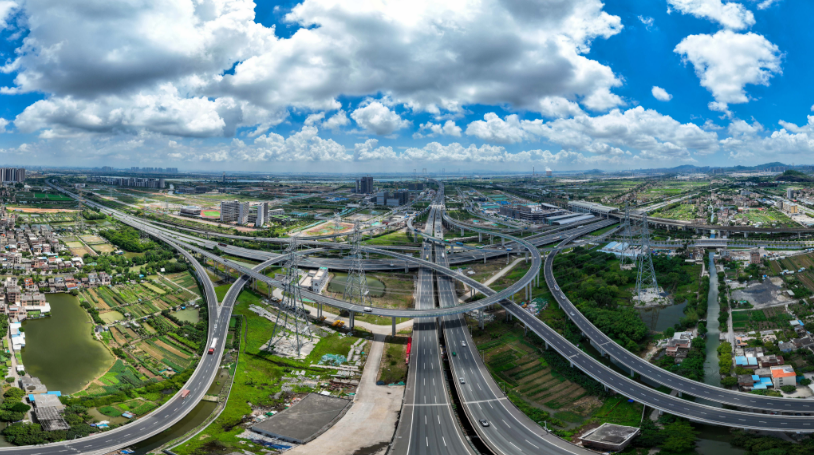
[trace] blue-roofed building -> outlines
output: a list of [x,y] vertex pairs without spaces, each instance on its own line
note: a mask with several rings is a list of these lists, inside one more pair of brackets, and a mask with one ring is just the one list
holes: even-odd
[[744,366],[748,365],[748,362],[745,356],[736,356],[735,359],[735,365],[738,366]]

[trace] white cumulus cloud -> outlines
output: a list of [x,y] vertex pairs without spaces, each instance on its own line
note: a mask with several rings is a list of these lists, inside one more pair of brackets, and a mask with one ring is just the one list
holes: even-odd
[[665,89],[657,86],[653,86],[651,90],[652,95],[659,101],[669,101],[672,99],[672,95],[668,93]]
[[346,126],[350,124],[350,120],[344,110],[340,110],[324,122],[323,125],[325,127],[334,130]]
[[447,136],[461,137],[462,130],[453,120],[447,120],[443,125],[430,122],[425,123],[420,125],[419,131],[412,136],[415,138],[432,137],[444,135]]
[[403,119],[396,113],[378,101],[365,102],[364,104],[351,113],[351,118],[361,127],[368,132],[379,135],[388,135],[396,131],[409,126],[411,122]]
[[8,0],[0,0],[0,31],[8,27],[8,20],[17,8],[18,6],[16,2]]
[[648,30],[651,28],[654,23],[654,19],[651,17],[645,17],[639,14],[638,18],[641,23],[645,25]]
[[782,55],[778,47],[762,36],[754,33],[739,34],[725,29],[713,35],[691,35],[683,39],[673,50],[693,65],[702,86],[710,91],[718,104],[718,110],[726,109],[726,104],[745,103],[750,100],[744,88],[747,84],[768,85],[772,75],[782,73],[781,65]]
[[535,124],[540,125],[541,121],[530,122],[528,121],[520,121],[519,117],[515,114],[509,115],[502,119],[496,113],[488,113],[484,115],[484,120],[479,120],[471,122],[466,129],[466,134],[470,136],[474,136],[485,141],[495,143],[510,144],[532,139],[533,135],[526,129]]
[[707,19],[717,22],[723,27],[734,30],[741,30],[752,26],[755,22],[753,13],[740,3],[732,2],[725,3],[720,0],[667,0],[670,7],[675,9],[684,14],[689,14],[699,18]]

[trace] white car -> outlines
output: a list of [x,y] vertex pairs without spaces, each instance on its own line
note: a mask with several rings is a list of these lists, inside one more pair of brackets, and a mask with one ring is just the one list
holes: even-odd
[[370,307],[364,307],[364,312],[372,312],[372,308]]

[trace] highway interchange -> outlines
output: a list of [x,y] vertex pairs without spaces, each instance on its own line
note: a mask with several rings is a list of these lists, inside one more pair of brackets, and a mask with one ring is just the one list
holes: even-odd
[[[487,445],[498,453],[517,453],[518,444],[527,443],[526,450],[543,447],[543,453],[575,453],[581,450],[548,435],[535,424],[521,421],[526,417],[506,401],[480,360],[471,350],[471,343],[460,314],[488,305],[457,305],[452,278],[462,281],[487,295],[491,303],[498,302],[573,364],[614,390],[653,407],[697,421],[736,427],[786,431],[812,431],[812,419],[801,416],[775,415],[734,411],[697,404],[661,393],[617,373],[585,354],[538,320],[505,298],[533,283],[541,264],[538,245],[566,237],[560,247],[597,228],[589,226],[566,230],[567,235],[549,235],[541,242],[518,239],[506,234],[480,231],[507,239],[530,250],[533,262],[528,274],[508,292],[498,293],[449,269],[447,261],[459,263],[482,259],[484,255],[501,256],[506,251],[482,250],[459,253],[450,258],[442,252],[440,264],[401,255],[381,249],[367,248],[371,252],[391,255],[404,259],[404,263],[388,267],[399,270],[406,264],[427,270],[419,284],[423,287],[428,275],[431,289],[431,270],[438,272],[439,309],[421,308],[388,314],[384,309],[375,309],[373,314],[404,317],[443,317],[444,331],[448,351],[463,340],[468,344],[451,362],[456,379],[463,376],[469,387],[456,382],[456,389],[473,426]],[[184,400],[178,394],[156,411],[121,428],[78,440],[34,447],[0,448],[0,451],[18,454],[102,453],[129,445],[163,431],[190,411],[202,397],[217,372],[220,354],[203,358],[186,386],[192,393]],[[708,386],[672,375],[645,362],[609,341],[575,310],[568,312],[577,325],[608,354],[655,381],[686,393],[747,408],[809,413],[804,400],[771,399]],[[234,300],[239,290],[227,294],[222,307],[218,306],[212,285],[201,265],[184,248],[237,269],[245,275],[240,280],[268,278],[178,239],[177,231],[173,234],[117,211],[102,209],[124,222],[153,235],[179,250],[193,266],[204,285],[205,297],[210,310],[209,339],[220,338],[216,351],[221,354]],[[483,403],[489,403],[494,410],[481,414],[491,423],[504,421],[505,430],[499,425],[479,426],[474,406],[482,411]],[[457,223],[443,214],[443,207],[433,205],[432,216],[435,237],[441,219],[453,226]],[[449,429],[433,434],[434,440],[439,433],[444,444],[447,435],[461,435],[460,429],[449,420]],[[546,280],[549,286],[556,286],[549,265],[556,251],[546,261]],[[323,299],[323,303],[357,311],[362,309]],[[554,293],[558,301],[566,309],[570,303],[561,293]],[[285,258],[275,255],[256,269]],[[423,361],[422,353],[415,349],[415,362]],[[469,448],[463,443],[458,453],[469,453]],[[332,244],[318,242],[321,248],[334,248]],[[433,305],[423,297],[419,306]],[[431,343],[438,347],[437,339],[428,338]],[[519,436],[535,438],[520,441]],[[478,230],[460,225],[467,230]]]

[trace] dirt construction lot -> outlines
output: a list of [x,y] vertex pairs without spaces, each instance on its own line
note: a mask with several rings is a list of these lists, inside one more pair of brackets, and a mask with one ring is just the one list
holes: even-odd
[[374,368],[365,368],[357,395],[351,408],[339,422],[320,436],[307,444],[297,447],[286,453],[293,455],[350,455],[361,453],[372,455],[384,453],[387,449],[396,427],[404,390],[403,386],[375,386],[384,345],[384,335],[376,335],[366,365],[370,365]]

